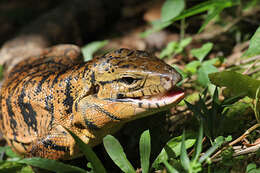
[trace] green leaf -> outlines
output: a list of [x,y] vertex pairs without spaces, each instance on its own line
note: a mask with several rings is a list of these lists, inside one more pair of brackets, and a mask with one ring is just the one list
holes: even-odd
[[147,30],[144,32],[140,34],[141,39],[142,38],[146,37],[151,34],[158,31],[162,30],[162,29],[167,27],[173,23],[170,21],[164,22],[160,20],[158,20],[153,22],[152,23],[152,28]]
[[218,58],[214,58],[212,59],[211,59],[203,61],[203,65],[214,65],[216,63],[218,63],[216,62],[220,60]]
[[178,45],[178,43],[174,41],[170,42],[169,42],[166,47],[166,48],[163,49],[159,56],[161,58],[162,58],[172,55],[175,51]]
[[83,154],[84,154],[88,161],[90,161],[92,166],[93,166],[94,173],[95,172],[106,173],[106,171],[103,165],[97,156],[88,144],[84,143],[78,136],[73,133],[68,129],[65,129],[69,132],[76,142],[76,143],[79,147],[79,148]]
[[258,28],[251,39],[250,40],[249,48],[248,49],[244,54],[243,56],[246,57],[250,57],[255,56],[260,54],[260,27],[258,27]]
[[216,138],[213,144],[205,153],[205,154],[200,157],[199,162],[200,163],[202,163],[212,155],[224,142],[229,141],[230,137],[226,138],[222,137],[224,136],[220,136]]
[[218,70],[215,66],[211,65],[206,65],[202,64],[201,68],[198,69],[198,77],[197,82],[198,80],[199,84],[205,87],[209,85],[207,84],[210,84],[210,81],[208,75],[211,73],[217,72]]
[[82,169],[81,168],[66,164],[63,163],[55,160],[53,160],[42,158],[26,158],[16,162],[26,164],[37,167],[51,171],[61,173],[65,173],[72,172],[70,173],[77,172],[82,173],[86,173],[88,172]]
[[199,32],[203,31],[207,24],[218,15],[222,12],[224,8],[232,6],[232,3],[227,1],[221,4],[218,4],[214,7],[212,11],[209,10],[209,13],[206,18],[199,30],[198,32],[201,33]]
[[204,44],[203,45],[201,48],[193,49],[191,50],[191,54],[197,58],[201,63],[206,56],[211,50],[213,48],[213,44],[209,42]]
[[33,170],[31,166],[26,166],[22,168],[19,173],[35,173]]
[[129,161],[128,160],[124,152],[122,147],[118,141],[117,139],[110,135],[107,135],[107,136],[103,138],[103,142],[105,149],[109,155],[110,157],[114,162],[123,172],[128,173],[136,173],[135,169],[133,167]]
[[219,4],[225,4],[225,8],[229,7],[240,4],[236,2],[232,2],[232,0],[208,0],[210,1],[206,1],[199,4],[195,6],[193,6],[193,7],[183,11],[179,16],[173,19],[175,21],[192,16],[193,16],[200,13],[204,12],[214,7]]
[[149,130],[147,130],[143,132],[140,139],[140,155],[141,163],[142,173],[148,173],[149,171],[150,158],[151,146],[150,135]]
[[183,0],[166,0],[164,4],[163,5],[161,14],[162,18],[162,21],[165,22],[170,20],[174,18],[180,14],[184,9],[185,5],[185,1]]
[[174,41],[168,43],[165,49],[161,50],[163,51],[161,52],[159,57],[162,58],[174,55],[175,54],[181,53],[186,46],[193,40],[191,39],[193,38],[189,37],[187,38],[186,38],[180,41],[179,43]]
[[196,143],[196,147],[194,161],[197,161],[202,150],[202,146],[203,134],[203,125],[202,121],[200,121],[200,125],[198,139],[197,137]]
[[105,46],[108,42],[108,40],[103,40],[105,41],[95,41],[88,44],[81,48],[84,58],[84,61],[88,61],[92,59],[94,53],[101,48]]
[[254,172],[252,171],[256,170],[257,167],[255,163],[251,163],[247,165],[246,172],[247,173]]
[[4,69],[2,65],[0,65],[0,80],[3,79],[3,75]]
[[26,165],[22,164],[12,161],[2,161],[0,164],[0,172],[2,173],[6,173],[17,172],[21,170],[21,169]]
[[[157,167],[158,167],[160,163],[163,163],[163,161],[166,161],[171,158],[175,158],[179,156],[181,152],[181,146],[182,136],[172,138],[170,141],[167,142],[166,146],[165,146],[157,157],[155,161],[153,162],[152,167],[156,168]],[[186,139],[185,142],[186,149],[190,148],[195,144],[196,140],[194,139]]]
[[176,54],[183,52],[184,48],[191,43],[192,39],[192,37],[188,37],[180,41],[178,45],[176,50],[175,51]]
[[14,152],[12,150],[10,146],[3,146],[5,147],[0,147],[0,153],[6,152],[5,153],[6,155],[11,158],[21,158],[21,156],[20,156]]
[[181,74],[182,78],[182,82],[181,80],[177,85],[177,86],[181,86],[181,85],[183,81],[187,76],[188,75],[177,66],[178,65],[172,64],[172,67],[175,68],[176,71]]
[[181,164],[183,167],[187,172],[191,172],[189,171],[191,170],[189,157],[188,157],[185,144],[185,131],[183,131],[182,138],[181,149],[181,153],[180,158]]
[[191,74],[195,74],[197,72],[197,68],[201,65],[201,62],[196,60],[192,61],[185,66],[185,72],[190,72]]
[[238,95],[244,93],[250,97],[253,98],[255,98],[256,92],[258,88],[260,85],[260,81],[258,80],[256,80],[250,77],[236,72],[230,71],[224,71],[222,72],[221,72],[209,74],[210,81],[214,84],[218,86],[225,87],[227,87],[234,95]]
[[163,161],[163,163],[168,171],[170,173],[180,173],[166,161]]
[[210,1],[203,2],[197,5],[192,7],[192,8],[185,10],[179,15],[171,20],[166,22],[160,21],[160,24],[158,25],[153,26],[152,29],[150,29],[144,32],[139,36],[144,37],[145,37],[152,33],[160,30],[167,27],[173,23],[174,22],[188,17],[193,16],[206,11],[212,8],[218,4],[225,4],[225,8],[229,7],[240,4],[236,2],[234,2],[231,0],[208,0]]
[[253,108],[257,122],[260,123],[260,117],[259,106],[260,102],[259,104],[260,91],[260,87],[259,87],[256,92],[255,100],[255,104],[254,104]]

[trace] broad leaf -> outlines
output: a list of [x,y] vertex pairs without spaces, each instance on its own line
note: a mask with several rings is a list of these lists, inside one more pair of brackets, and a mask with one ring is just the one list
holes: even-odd
[[[179,156],[180,156],[182,136],[178,136],[171,139],[162,150],[154,162],[153,161],[152,167],[156,168],[158,167],[160,163],[162,163],[170,158],[175,158]],[[196,140],[194,139],[186,139],[185,142],[186,149],[187,149],[191,147],[195,144]]]
[[183,10],[185,6],[185,1],[183,0],[166,0],[164,4],[163,5],[161,14],[162,18],[162,21],[165,22],[170,20],[174,18],[180,14]]
[[233,95],[240,95],[244,93],[248,96],[252,98],[255,98],[256,92],[258,88],[260,85],[260,81],[258,80],[256,80],[250,77],[236,72],[230,71],[225,71],[221,72],[209,74],[210,81],[217,86],[226,87],[230,90]]
[[211,73],[217,72],[218,70],[215,66],[211,65],[208,65],[204,64],[200,67],[202,68],[199,68],[198,73],[198,78],[197,80],[201,85],[206,87],[206,85],[207,87],[209,83],[210,85],[210,82],[208,76]]
[[169,42],[166,47],[167,48],[164,48],[160,54],[160,56],[158,57],[162,58],[172,55],[175,51],[177,49],[178,43],[174,41],[170,42]]
[[114,136],[108,135],[107,136],[103,138],[103,142],[105,149],[109,155],[110,157],[114,162],[123,172],[128,173],[136,173],[135,169],[133,167],[129,161],[128,160],[124,152],[122,147],[118,141],[118,140],[113,137]]
[[201,65],[201,62],[197,60],[193,60],[195,61],[192,61],[186,65],[184,70],[186,71],[184,72],[190,72],[188,73],[195,74],[197,72],[197,68]]
[[179,46],[178,44],[176,51],[174,52],[177,54],[182,52],[186,46],[190,44],[192,40],[192,37],[188,37],[184,39],[183,39],[179,42]]
[[248,49],[243,56],[248,57],[250,57],[255,56],[260,54],[260,27],[258,27],[258,28],[254,34],[250,41],[249,47]]
[[191,50],[191,54],[197,58],[201,63],[206,56],[211,50],[213,48],[213,44],[209,42],[209,43],[204,44],[201,48],[193,49]]
[[143,132],[140,139],[140,157],[141,163],[142,173],[148,173],[149,171],[150,158],[151,146],[150,135],[149,130],[147,130]]

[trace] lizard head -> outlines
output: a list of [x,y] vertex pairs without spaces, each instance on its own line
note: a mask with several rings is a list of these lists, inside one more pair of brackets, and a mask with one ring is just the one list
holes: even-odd
[[124,49],[119,49],[101,57],[97,57],[93,59],[96,94],[96,98],[102,100],[102,107],[112,114],[122,119],[126,119],[130,120],[145,116],[145,115],[160,111],[173,106],[184,98],[184,92],[176,87],[176,84],[181,80],[181,76],[175,69],[153,55],[144,51]]

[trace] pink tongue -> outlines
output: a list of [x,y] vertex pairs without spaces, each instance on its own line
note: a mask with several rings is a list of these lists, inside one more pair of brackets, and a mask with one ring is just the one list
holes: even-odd
[[164,94],[163,98],[164,97],[173,97],[179,95],[183,95],[184,93],[185,92],[181,89],[176,87],[176,88],[173,89]]
[[159,95],[154,96],[147,99],[142,99],[142,107],[145,108],[158,108],[169,105],[174,104],[176,104],[183,99],[185,95],[184,91],[178,88],[173,88],[173,89],[165,93],[162,93]]
[[169,91],[165,93],[163,93],[159,95],[157,95],[147,99],[143,99],[144,103],[146,101],[151,103],[154,104],[152,103],[165,104],[169,104],[176,103],[183,99],[185,95],[184,91],[179,88],[176,87]]

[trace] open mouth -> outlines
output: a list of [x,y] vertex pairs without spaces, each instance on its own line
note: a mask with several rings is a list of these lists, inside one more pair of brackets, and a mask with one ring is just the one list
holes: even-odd
[[162,93],[154,95],[146,96],[135,98],[127,98],[117,99],[113,101],[128,102],[132,102],[130,103],[134,104],[138,105],[139,108],[148,108],[146,109],[155,108],[160,108],[171,105],[175,105],[176,104],[183,99],[185,95],[184,91],[179,88],[175,87],[172,88],[164,93]]
[[147,98],[142,98],[138,101],[137,99],[136,101],[140,102],[138,103],[139,107],[146,108],[159,108],[170,105],[175,104],[176,104],[183,99],[185,95],[184,91],[179,88],[175,87],[165,93],[163,93],[151,96]]

